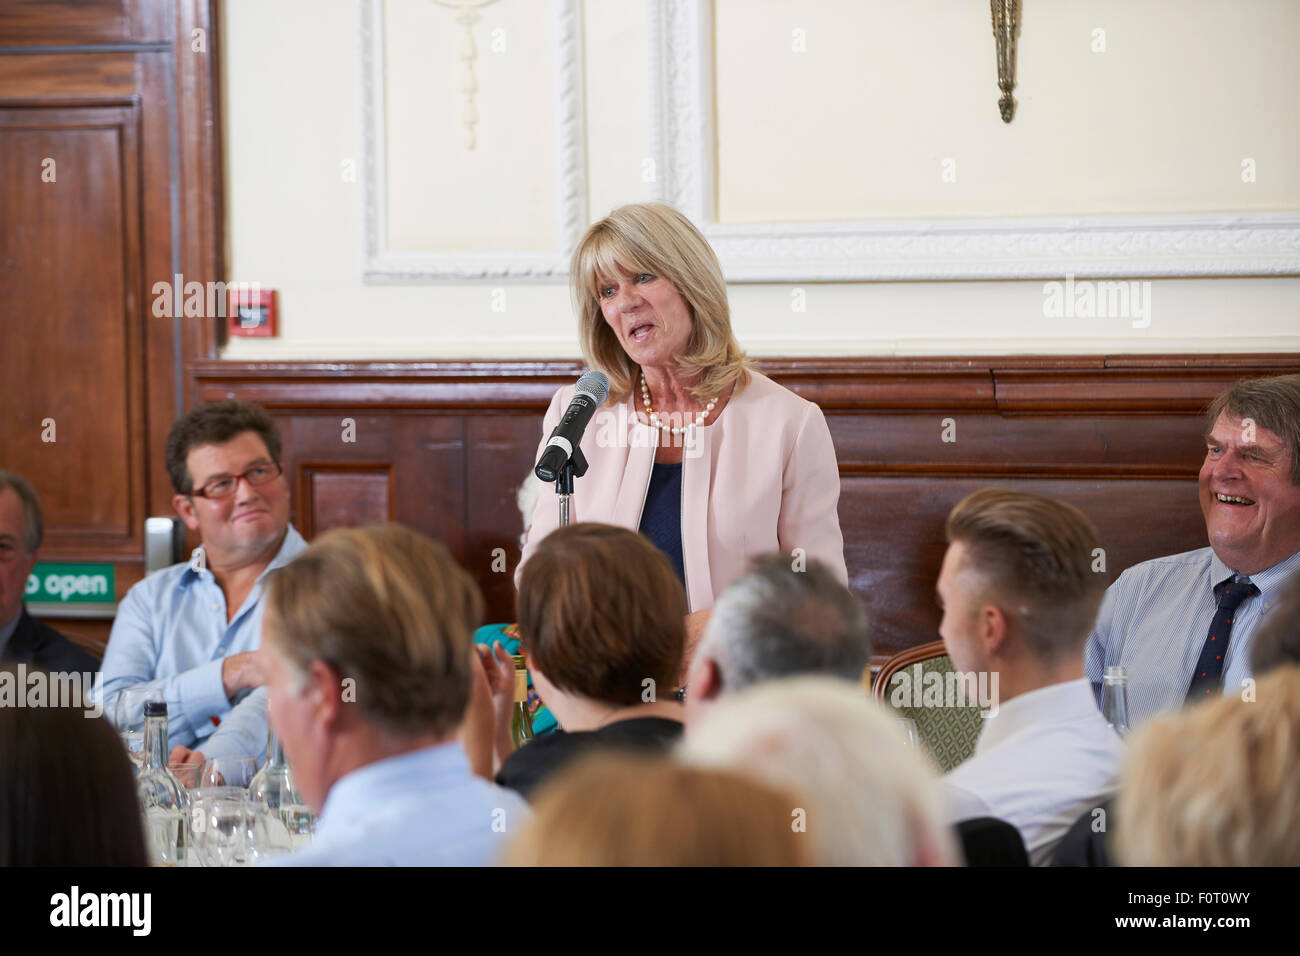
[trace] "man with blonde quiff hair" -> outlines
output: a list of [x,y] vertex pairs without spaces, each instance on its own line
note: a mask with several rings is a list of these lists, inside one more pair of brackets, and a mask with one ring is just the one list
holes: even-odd
[[1044,865],[1079,813],[1114,791],[1122,743],[1099,713],[1084,673],[1082,651],[1103,593],[1104,579],[1093,567],[1099,536],[1093,524],[1074,506],[1038,495],[989,487],[966,497],[951,510],[946,527],[949,543],[936,589],[943,612],[940,633],[956,671],[988,674],[987,686],[996,688],[996,708],[987,713],[972,756],[944,777],[952,821],[990,816],[1010,823],[1020,831],[1032,865]]
[[520,798],[474,775],[456,735],[470,701],[476,661],[471,636],[481,617],[482,601],[475,585],[442,545],[400,525],[331,530],[269,579],[263,638],[269,672],[269,714],[305,800],[321,817],[312,846],[283,860],[290,865],[484,865],[493,862],[510,827],[523,821],[528,810]]

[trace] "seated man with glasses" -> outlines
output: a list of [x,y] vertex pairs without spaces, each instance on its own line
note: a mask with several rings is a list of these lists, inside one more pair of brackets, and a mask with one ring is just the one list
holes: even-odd
[[230,399],[198,407],[179,420],[170,431],[164,456],[175,494],[172,505],[188,528],[200,534],[202,542],[188,561],[159,571],[133,586],[119,606],[102,666],[105,713],[112,715],[118,694],[131,687],[156,688],[168,704],[169,742],[177,747],[174,759],[192,758],[191,749],[209,757],[224,753],[261,753],[266,743],[265,691],[249,692],[267,683],[260,643],[262,580],[268,571],[284,565],[307,546],[301,535],[289,524],[289,489],[281,469],[281,438],[273,421],[259,405]]

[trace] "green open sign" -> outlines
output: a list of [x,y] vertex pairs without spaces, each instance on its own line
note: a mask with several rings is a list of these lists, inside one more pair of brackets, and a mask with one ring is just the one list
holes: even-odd
[[114,581],[114,566],[110,563],[81,564],[52,562],[37,564],[27,581],[25,593],[26,600],[31,603],[111,603],[115,600]]

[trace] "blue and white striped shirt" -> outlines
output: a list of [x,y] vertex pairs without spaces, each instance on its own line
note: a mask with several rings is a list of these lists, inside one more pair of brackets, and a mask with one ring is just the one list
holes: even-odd
[[[1183,705],[1216,608],[1213,587],[1236,572],[1220,560],[1211,547],[1197,550],[1153,559],[1126,569],[1108,589],[1085,651],[1085,671],[1100,705],[1103,672],[1106,666],[1124,666],[1128,680],[1128,716],[1132,727],[1155,715]],[[1224,693],[1240,693],[1245,679],[1251,677],[1250,652],[1253,634],[1262,618],[1279,599],[1281,587],[1290,574],[1300,571],[1300,551],[1275,566],[1249,576],[1260,592],[1237,608],[1224,663]]]

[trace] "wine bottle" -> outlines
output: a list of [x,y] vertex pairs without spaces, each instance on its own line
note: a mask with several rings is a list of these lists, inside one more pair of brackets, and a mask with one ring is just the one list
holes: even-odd
[[251,780],[248,788],[250,797],[254,801],[265,803],[272,813],[278,815],[281,803],[281,796],[285,779],[289,773],[289,767],[282,746],[277,735],[268,726],[267,760]]
[[514,706],[512,724],[512,735],[516,749],[534,737],[528,706],[528,677],[524,655],[513,655],[515,674]]

